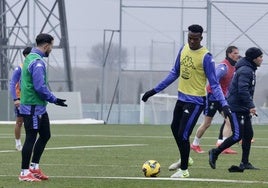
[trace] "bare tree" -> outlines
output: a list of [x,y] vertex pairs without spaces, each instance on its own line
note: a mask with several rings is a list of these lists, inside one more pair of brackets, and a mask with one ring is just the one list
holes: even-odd
[[[105,53],[104,55],[103,49],[103,45],[102,43],[98,43],[92,47],[90,52],[87,54],[90,60],[90,63],[100,66],[103,66],[104,60],[106,58],[106,66],[110,66],[112,67],[116,65],[118,65],[119,59],[119,45],[117,44],[111,44],[110,49],[109,47],[108,49],[108,44],[105,45]],[[122,47],[121,50],[121,65],[126,65],[127,63],[127,49]],[[107,50],[109,49],[109,51]],[[107,58],[105,57],[107,56]]]

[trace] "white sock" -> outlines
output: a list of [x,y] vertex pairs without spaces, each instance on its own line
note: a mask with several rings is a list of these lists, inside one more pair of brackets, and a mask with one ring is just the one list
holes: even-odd
[[22,169],[21,171],[21,175],[24,176],[28,174],[29,173],[29,169]]
[[219,145],[225,140],[221,139],[218,139],[217,141],[217,145],[218,143]]
[[227,137],[223,137],[223,141],[227,139]]
[[30,169],[39,169],[39,164],[37,163],[31,163],[30,165]]
[[198,138],[196,135],[193,141],[193,145],[196,146],[200,145],[200,139],[202,138]]
[[21,145],[21,140],[19,139],[15,139],[16,146]]

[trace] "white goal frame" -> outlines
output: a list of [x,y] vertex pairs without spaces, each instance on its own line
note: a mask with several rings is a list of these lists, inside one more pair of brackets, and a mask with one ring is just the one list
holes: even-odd
[[[176,103],[178,97],[174,95],[162,94],[156,94],[148,99],[148,101],[144,102],[141,100],[140,107],[140,124],[170,124],[172,120],[173,113],[174,107]],[[140,99],[141,99],[144,94],[140,94]]]

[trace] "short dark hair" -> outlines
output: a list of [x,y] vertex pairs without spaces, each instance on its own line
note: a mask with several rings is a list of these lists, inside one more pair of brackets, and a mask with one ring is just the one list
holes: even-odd
[[194,25],[190,25],[188,28],[188,30],[194,33],[201,33],[202,35],[203,31],[203,30],[202,26],[201,26],[197,24],[192,24]]
[[47,43],[51,44],[54,39],[50,34],[43,33],[39,33],[41,34],[37,35],[36,40],[36,45],[39,46]]
[[31,51],[32,49],[32,47],[26,47],[23,51],[22,53],[25,58]]
[[235,46],[229,46],[226,50],[226,57],[228,57],[228,54],[233,52],[234,49],[239,49]]

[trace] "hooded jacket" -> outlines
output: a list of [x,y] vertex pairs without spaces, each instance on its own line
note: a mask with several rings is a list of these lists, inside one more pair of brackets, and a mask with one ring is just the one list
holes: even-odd
[[232,80],[227,97],[227,100],[230,107],[231,111],[235,112],[250,113],[250,109],[255,107],[253,100],[254,93],[256,81],[256,74],[255,74],[257,67],[255,63],[251,61],[247,58],[241,58],[237,63],[235,67],[236,67],[236,71]]

